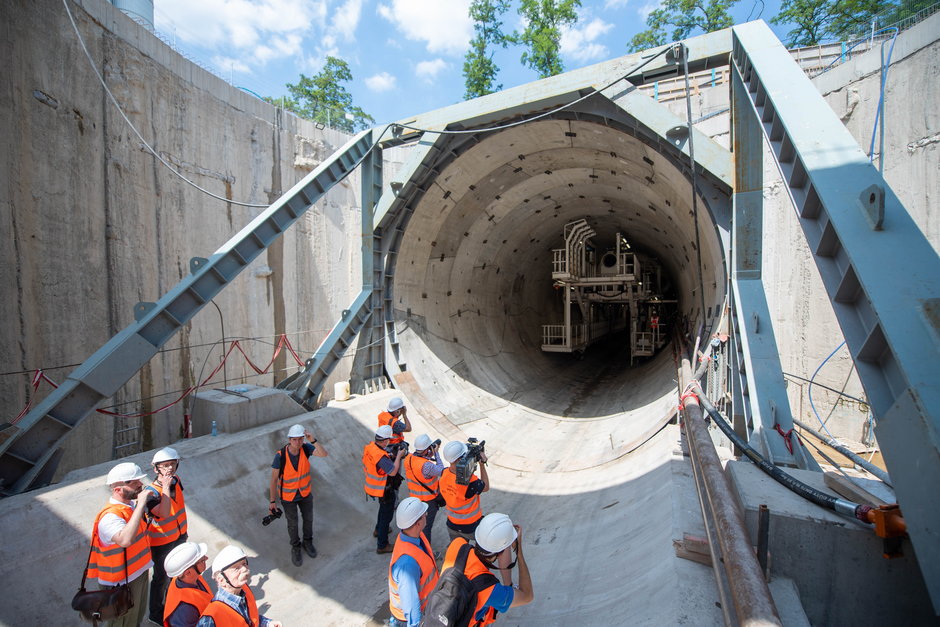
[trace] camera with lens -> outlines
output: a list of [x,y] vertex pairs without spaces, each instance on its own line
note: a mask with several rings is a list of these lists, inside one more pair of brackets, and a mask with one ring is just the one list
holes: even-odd
[[484,453],[485,441],[479,441],[475,438],[469,438],[467,444],[467,452],[457,461],[456,470],[456,483],[459,485],[469,485],[472,476],[475,472],[481,454]]
[[273,512],[263,517],[262,521],[262,525],[265,526],[269,525],[273,521],[281,517],[283,512],[278,508],[274,508]]
[[390,444],[387,449],[388,453],[393,457],[395,457],[399,450],[403,450],[406,455],[409,450],[409,442],[402,440],[401,442]]

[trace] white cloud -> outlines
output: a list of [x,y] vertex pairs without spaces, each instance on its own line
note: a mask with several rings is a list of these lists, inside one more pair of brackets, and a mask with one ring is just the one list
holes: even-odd
[[332,24],[332,29],[336,31],[345,41],[352,41],[361,16],[362,0],[347,0],[341,7],[337,9],[333,17]]
[[612,9],[621,8],[627,6],[629,0],[605,0],[604,9]]
[[242,60],[235,58],[223,56],[217,56],[212,58],[212,62],[226,77],[232,71],[242,73],[246,73],[250,72],[250,68]]
[[449,66],[442,58],[437,58],[429,61],[423,61],[418,63],[415,68],[415,72],[418,77],[431,82],[439,73]]
[[379,93],[391,90],[395,87],[396,81],[395,77],[386,72],[382,72],[365,79],[366,86],[371,90]]
[[407,39],[425,43],[428,51],[432,53],[459,56],[465,51],[473,31],[468,12],[470,0],[389,0],[388,4],[379,4],[377,9],[380,16],[392,23]]
[[603,21],[598,17],[582,25],[580,20],[575,27],[563,27],[560,43],[560,51],[562,55],[573,58],[579,62],[583,62],[608,57],[608,50],[606,46],[595,41],[613,28],[613,24]]
[[637,9],[637,12],[641,18],[645,21],[649,15],[651,13],[662,6],[662,2],[654,1],[643,5]]

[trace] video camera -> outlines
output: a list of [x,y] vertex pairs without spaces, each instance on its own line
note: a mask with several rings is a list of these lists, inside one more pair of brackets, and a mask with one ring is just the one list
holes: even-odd
[[262,521],[262,525],[265,526],[269,525],[273,521],[281,517],[283,512],[280,508],[275,508],[273,512],[263,517]]
[[478,442],[476,438],[469,438],[467,444],[467,452],[457,461],[456,470],[456,483],[459,485],[468,485],[476,469],[481,454],[484,453],[485,441]]
[[403,450],[407,455],[409,451],[409,443],[403,440],[402,441],[394,444],[390,444],[387,448],[388,453],[393,457],[395,457],[399,450]]

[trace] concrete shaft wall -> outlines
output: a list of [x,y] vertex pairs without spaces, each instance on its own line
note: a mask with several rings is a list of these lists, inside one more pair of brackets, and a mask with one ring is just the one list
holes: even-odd
[[[140,301],[155,301],[189,272],[189,258],[210,255],[262,210],[214,199],[179,179],[147,151],[109,99],[95,75],[59,0],[0,2],[0,58],[8,79],[0,97],[0,218],[2,237],[0,271],[0,373],[23,372],[0,377],[5,421],[13,418],[34,394],[29,385],[33,368],[59,381],[133,319],[133,306]],[[321,130],[246,94],[187,61],[105,1],[87,0],[69,5],[91,57],[132,123],[165,161],[196,184],[224,198],[261,206],[273,201],[348,139],[341,131]],[[254,362],[262,367],[272,358],[274,336],[286,332],[303,359],[311,354],[361,286],[358,174],[336,187],[214,300],[220,310],[208,305],[112,400],[127,414],[166,406],[220,363],[222,336],[260,339],[241,343]],[[72,433],[62,470],[111,459],[115,418],[95,413]],[[157,416],[118,421],[118,426],[140,424],[143,451],[178,438],[183,413],[191,407],[187,399]],[[224,369],[228,381],[272,385],[294,361],[285,351],[272,365],[277,374],[258,377],[237,352]],[[351,359],[345,359],[335,376],[346,379]],[[38,398],[52,388],[43,382]]]

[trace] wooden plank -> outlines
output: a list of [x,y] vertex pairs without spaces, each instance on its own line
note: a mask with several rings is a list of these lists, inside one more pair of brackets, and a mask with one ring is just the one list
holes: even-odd
[[685,559],[692,561],[711,567],[712,563],[707,539],[685,533],[684,532],[682,540],[673,540],[673,543],[676,556]]
[[875,507],[887,504],[885,501],[839,473],[835,472],[824,472],[824,479],[825,485],[843,497],[853,502],[865,504]]

